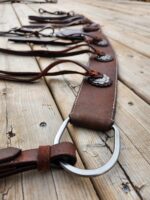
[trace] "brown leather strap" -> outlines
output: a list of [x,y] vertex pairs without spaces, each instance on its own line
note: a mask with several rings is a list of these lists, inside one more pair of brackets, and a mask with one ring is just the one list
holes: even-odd
[[[107,41],[108,45],[103,46],[103,50],[106,55],[103,57],[104,59],[97,60],[92,56],[90,57],[89,64],[89,68],[97,71],[107,75],[111,79],[112,83],[110,86],[106,87],[94,87],[90,84],[88,83],[87,78],[84,78],[84,79],[82,83],[77,97],[71,112],[70,117],[71,123],[77,126],[79,126],[92,129],[104,131],[109,130],[114,122],[114,118],[116,99],[117,76],[117,62],[115,56],[115,54],[111,46],[106,37],[101,31],[96,31],[98,32],[91,32],[92,36],[99,37]],[[97,50],[101,50],[101,47],[93,45]]]
[[87,20],[87,18],[86,18],[82,15],[75,15],[73,16],[65,16],[57,17],[41,16],[29,16],[28,18],[33,21],[40,23],[44,23],[59,24],[67,24],[72,22],[76,22],[83,21],[86,19]]
[[[11,30],[4,32],[3,31],[1,32],[0,33],[1,36],[7,36],[14,35],[19,37],[16,37],[8,38],[9,41],[11,41],[19,43],[27,43],[53,45],[63,45],[63,46],[67,45],[71,45],[83,42],[84,41],[91,44],[95,44],[102,40],[100,39],[102,38],[97,38],[88,33],[91,33],[89,32],[98,31],[100,28],[100,26],[94,23],[87,25],[80,30],[65,30],[55,33],[55,37],[56,38],[52,39],[47,38],[50,36],[52,37],[54,33],[54,28],[50,26],[49,28],[48,26],[38,27],[30,25],[25,28],[25,27],[9,29]],[[43,29],[44,31],[46,29],[52,29],[52,33],[48,34],[42,33]],[[32,37],[32,36],[36,36],[37,37]],[[65,42],[68,41],[69,39],[69,42]],[[84,30],[85,32],[82,31]]]
[[62,21],[59,21],[56,23],[53,22],[53,23],[49,21],[44,20],[42,21],[43,20],[37,21],[31,21],[29,22],[33,25],[37,25],[41,26],[44,25],[46,26],[47,24],[51,24],[52,27],[56,28],[60,28],[72,26],[83,25],[92,23],[89,19],[85,18],[81,18],[83,19],[78,19],[68,22],[62,23]]
[[76,161],[76,155],[75,153],[76,149],[74,145],[72,143],[68,142],[64,142],[59,144],[50,146],[41,146],[37,149],[32,149],[23,151],[17,148],[10,147],[5,149],[0,149],[0,178],[1,178],[22,172],[34,169],[37,169],[41,171],[46,171],[50,169],[50,167],[55,166],[59,166],[59,161],[70,163],[68,164],[74,165]]
[[[91,45],[87,44],[81,44],[79,45],[78,45],[61,50],[57,51],[40,50],[22,51],[12,50],[8,49],[0,48],[0,52],[2,53],[14,55],[23,56],[32,56],[45,57],[50,58],[65,57],[77,55],[81,54],[90,53],[101,56],[105,54],[103,52],[99,50],[99,51]],[[80,49],[82,47],[88,47],[82,50],[77,50],[75,49]]]
[[[14,27],[7,31],[0,31],[0,36],[18,36],[22,37],[20,36],[30,37],[35,36],[36,38],[43,37],[49,37],[53,36],[54,32],[54,28],[51,26],[41,26],[43,27],[39,26],[41,27],[35,26],[35,27],[31,25],[32,26],[23,27],[25,26],[23,26],[19,28]],[[44,29],[45,30],[49,30],[51,32],[48,34],[43,33]]]
[[23,37],[10,37],[12,38],[8,38],[8,40],[13,42],[20,43],[28,43],[37,44],[46,45],[61,46],[65,46],[77,44],[83,41],[77,40],[79,41],[75,40],[77,41],[69,41],[69,42],[65,40],[66,41],[64,41],[57,39],[50,40],[49,38],[41,38],[29,37],[31,38]]
[[48,16],[29,16],[28,18],[31,20],[39,22],[46,22],[59,24],[60,23],[69,23],[80,19],[84,19],[85,17],[81,15],[79,15],[71,16],[67,15],[65,16],[50,17]]

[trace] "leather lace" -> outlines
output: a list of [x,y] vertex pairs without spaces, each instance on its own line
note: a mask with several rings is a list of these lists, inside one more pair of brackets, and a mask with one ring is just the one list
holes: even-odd
[[[85,76],[96,77],[101,77],[103,76],[101,73],[94,70],[92,70],[85,65],[80,63],[80,62],[75,61],[71,60],[57,60],[49,65],[43,70],[40,72],[13,72],[0,70],[0,78],[1,80],[5,80],[21,82],[33,82],[41,78],[41,77],[48,76],[53,76],[67,74],[77,74]],[[64,70],[53,72],[49,72],[51,69],[60,64],[62,64],[63,63],[72,63],[80,67],[86,71],[84,72],[83,72],[72,70]]]

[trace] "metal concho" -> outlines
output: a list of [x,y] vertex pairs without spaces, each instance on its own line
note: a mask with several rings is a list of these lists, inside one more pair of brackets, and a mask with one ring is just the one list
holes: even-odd
[[109,62],[113,60],[113,57],[111,55],[107,54],[100,56],[98,55],[96,58],[97,61],[102,62]]
[[112,83],[111,79],[110,78],[110,77],[105,74],[104,73],[102,77],[97,77],[99,78],[95,77],[88,77],[87,81],[89,81],[87,82],[94,86],[99,87],[106,87],[111,85]]
[[108,45],[108,41],[105,39],[103,39],[98,42],[96,44],[101,47],[107,47]]

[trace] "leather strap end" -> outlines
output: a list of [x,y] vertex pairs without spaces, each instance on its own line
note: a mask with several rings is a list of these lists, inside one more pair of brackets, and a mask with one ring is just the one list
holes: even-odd
[[3,178],[11,175],[30,170],[37,169],[40,171],[46,171],[55,166],[60,166],[59,162],[65,162],[69,164],[74,165],[76,162],[76,149],[74,145],[72,143],[68,142],[64,142],[59,144],[50,146],[49,145],[43,146],[41,146],[37,149],[31,149],[23,151],[19,149],[11,147],[3,149],[0,150],[0,178]]
[[20,154],[21,154],[21,149],[16,148],[12,147],[7,147],[9,148],[0,149],[0,163],[2,163],[10,161],[14,159]]

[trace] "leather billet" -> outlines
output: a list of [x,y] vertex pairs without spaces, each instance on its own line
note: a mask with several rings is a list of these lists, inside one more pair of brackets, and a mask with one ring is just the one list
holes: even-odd
[[50,146],[49,145],[45,146],[41,146],[37,149],[31,149],[22,151],[21,149],[10,147],[4,149],[0,149],[0,178],[1,178],[15,174],[26,171],[37,169],[40,171],[47,171],[52,167],[60,167],[59,163],[60,161],[70,163],[68,164],[74,165],[76,162],[76,149],[74,145],[72,143],[68,142],[64,142],[59,144]]

